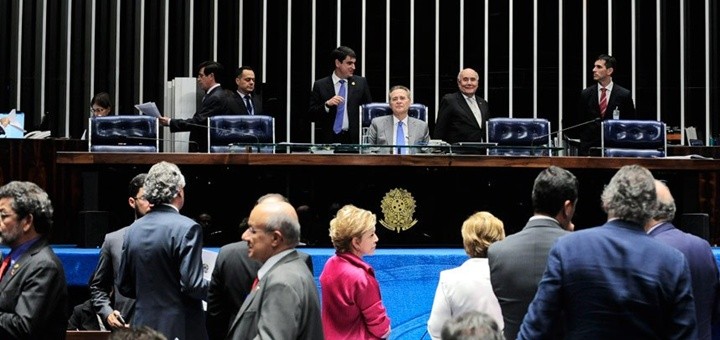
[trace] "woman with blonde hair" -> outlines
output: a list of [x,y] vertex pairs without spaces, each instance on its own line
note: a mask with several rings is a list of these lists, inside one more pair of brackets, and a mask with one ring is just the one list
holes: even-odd
[[461,230],[465,252],[470,256],[461,266],[441,272],[428,323],[428,331],[432,339],[441,339],[442,327],[445,321],[463,313],[471,311],[477,311],[487,313],[496,321],[500,329],[504,329],[504,324],[500,306],[491,286],[489,265],[487,258],[487,250],[492,243],[504,239],[505,235],[503,222],[488,212],[477,212],[464,221]]
[[390,320],[381,299],[380,290],[372,267],[361,259],[365,255],[373,255],[378,239],[376,232],[376,216],[369,211],[347,204],[337,212],[336,216],[330,223],[330,238],[337,252],[326,263],[320,277],[322,297],[322,320],[325,339],[379,339],[388,338],[390,331]]

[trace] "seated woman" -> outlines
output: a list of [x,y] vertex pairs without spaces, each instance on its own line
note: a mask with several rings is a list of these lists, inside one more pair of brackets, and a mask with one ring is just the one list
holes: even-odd
[[[367,139],[368,144],[377,145],[426,145],[430,140],[428,124],[425,121],[411,117],[408,114],[412,100],[410,90],[404,86],[393,86],[389,93],[389,100],[391,109],[393,114],[374,118],[371,122],[368,132]],[[413,153],[413,148],[381,148],[380,153],[406,154]]]
[[498,300],[492,289],[490,278],[490,272],[487,257],[487,250],[491,243],[504,239],[505,235],[503,222],[488,212],[477,212],[464,221],[461,230],[465,252],[470,256],[461,266],[441,272],[428,323],[428,331],[432,339],[441,339],[442,327],[447,320],[469,311],[477,311],[489,314],[497,323],[500,329],[504,328],[503,318]]
[[[91,99],[90,108],[91,117],[107,116],[111,112],[112,108],[110,96],[107,92],[102,92],[97,94]],[[87,130],[85,130],[81,138],[84,141],[87,137]]]
[[330,223],[330,236],[337,253],[326,262],[320,277],[322,296],[322,321],[324,334],[327,339],[377,339],[388,338],[390,331],[390,320],[381,299],[379,286],[371,266],[362,260],[362,256],[374,253],[378,239],[375,233],[376,216],[369,211],[347,204],[339,210],[336,216]]

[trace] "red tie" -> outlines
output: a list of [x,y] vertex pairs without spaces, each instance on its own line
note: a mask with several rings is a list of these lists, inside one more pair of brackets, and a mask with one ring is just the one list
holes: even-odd
[[253,282],[251,289],[251,292],[254,291],[257,287],[259,281],[257,277],[256,277]]
[[608,103],[607,100],[607,88],[603,87],[601,87],[601,92],[599,106],[600,110],[600,114],[604,119],[605,112],[607,108]]
[[10,264],[11,258],[9,255],[2,261],[2,263],[0,266],[0,280],[1,280]]

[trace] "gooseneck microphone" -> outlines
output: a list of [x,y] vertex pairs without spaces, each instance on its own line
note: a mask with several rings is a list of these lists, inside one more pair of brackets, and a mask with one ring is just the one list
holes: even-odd
[[543,139],[554,135],[584,126],[589,124],[594,123],[601,121],[601,117],[596,117],[596,118],[567,127],[554,131],[551,132],[547,134],[541,135],[532,139],[530,147],[534,146],[534,142],[537,140]]

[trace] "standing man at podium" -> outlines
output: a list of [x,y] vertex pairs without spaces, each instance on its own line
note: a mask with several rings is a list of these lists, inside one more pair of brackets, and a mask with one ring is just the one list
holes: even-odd
[[161,125],[170,127],[170,132],[175,132],[190,131],[188,151],[192,152],[206,152],[208,148],[207,141],[207,121],[208,117],[218,115],[233,114],[230,103],[232,100],[228,93],[222,87],[220,81],[223,76],[223,67],[220,63],[213,61],[207,61],[200,64],[199,68],[197,81],[199,85],[205,93],[200,109],[190,118],[186,119],[172,119],[168,117],[160,117],[159,121]]
[[367,82],[364,77],[354,75],[357,55],[350,47],[340,46],[331,53],[335,67],[334,72],[329,76],[314,82],[310,99],[309,112],[310,120],[317,123],[320,135],[316,137],[316,143],[332,143],[359,144],[359,109],[360,105],[372,102],[371,96]]

